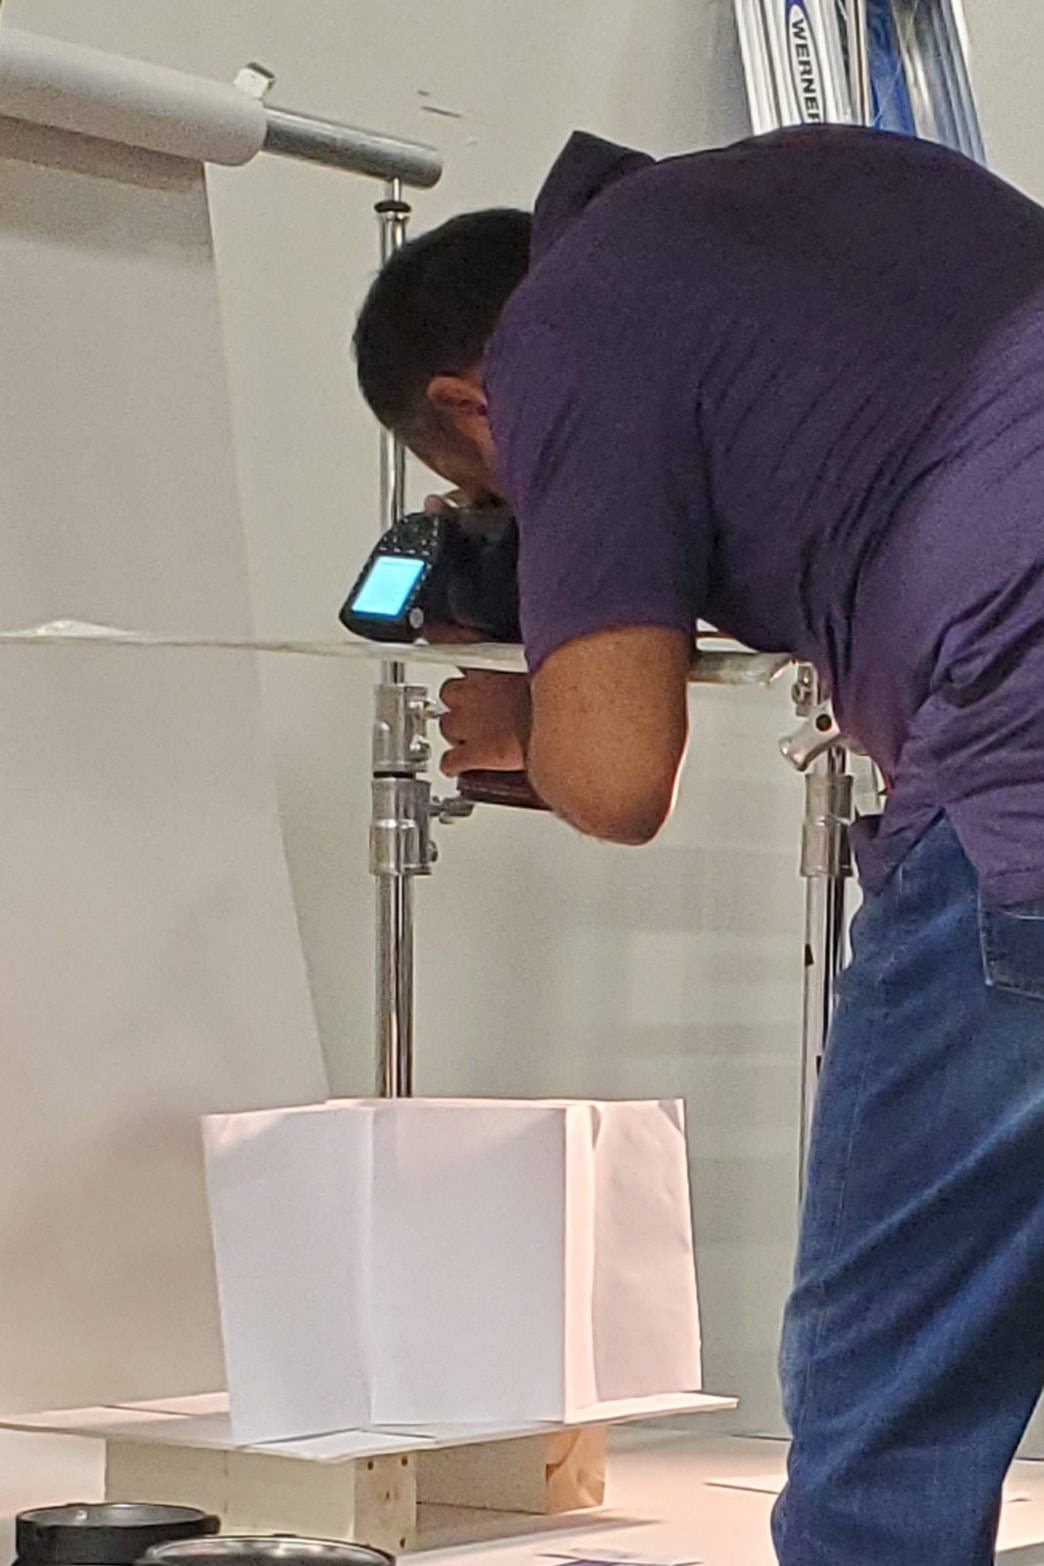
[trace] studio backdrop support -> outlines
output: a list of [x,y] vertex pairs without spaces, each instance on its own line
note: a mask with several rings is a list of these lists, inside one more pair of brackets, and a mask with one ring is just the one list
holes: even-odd
[[419,188],[433,187],[442,174],[442,158],[433,147],[271,106],[265,100],[275,78],[262,66],[248,65],[234,84],[214,81],[3,25],[0,29],[0,116],[198,162],[242,166],[262,151]]

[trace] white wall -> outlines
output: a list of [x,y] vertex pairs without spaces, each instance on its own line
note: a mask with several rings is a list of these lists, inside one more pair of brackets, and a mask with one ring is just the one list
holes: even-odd
[[[593,846],[546,819],[490,811],[443,834],[438,874],[418,891],[420,1090],[627,1095],[683,1093],[689,1103],[708,1386],[743,1396],[742,1428],[776,1427],[775,1338],[793,1244],[802,891],[796,872],[801,790],[774,750],[789,721],[787,691],[694,695],[694,741],[681,806],[660,843],[640,852]],[[277,71],[276,101],[441,144],[448,169],[441,187],[415,201],[421,227],[469,206],[531,202],[545,170],[574,126],[665,152],[736,138],[747,130],[730,0],[266,0],[5,0],[4,20],[223,78],[254,58]],[[258,625],[262,631],[329,638],[343,592],[376,528],[375,432],[354,391],[344,342],[374,263],[373,185],[350,177],[266,159],[242,171],[215,171],[212,187],[237,443]],[[369,680],[357,671],[310,664],[267,668],[267,694],[297,906],[323,1035],[336,1086],[365,1092],[371,1083],[371,889],[366,870]]]
[[[773,740],[789,721],[786,691],[694,696],[695,738],[680,810],[660,843],[638,853],[586,844],[547,820],[489,812],[443,835],[443,864],[419,893],[419,1074],[422,1091],[609,1094],[682,1093],[689,1099],[709,1385],[743,1395],[742,1428],[775,1426],[774,1340],[793,1239],[801,894],[795,868],[801,789],[776,757]],[[251,57],[278,72],[277,100],[441,144],[448,168],[441,187],[416,199],[419,226],[470,206],[531,202],[545,169],[572,128],[580,126],[663,152],[731,139],[747,129],[729,0],[296,0],[292,6],[254,0],[6,0],[3,20],[226,78]],[[259,629],[329,637],[341,595],[376,526],[375,433],[353,390],[344,340],[373,264],[372,184],[327,172],[263,159],[245,171],[216,171],[212,184],[239,460]],[[339,1089],[368,1090],[371,1070],[371,890],[366,872],[368,681],[355,670],[283,665],[266,670],[269,708],[297,906],[326,1050]],[[1044,16],[1035,0],[968,0],[976,76],[993,161],[1001,172],[1044,196],[1039,73],[1044,54]]]
[[1044,98],[1041,91],[1041,74],[1044,63],[1044,10],[1036,0],[964,0],[971,47],[974,83],[983,122],[990,166],[1038,200],[1044,202]]

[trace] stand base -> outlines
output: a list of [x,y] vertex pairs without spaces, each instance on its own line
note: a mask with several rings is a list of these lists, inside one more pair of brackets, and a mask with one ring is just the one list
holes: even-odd
[[416,1545],[418,1504],[432,1503],[549,1516],[601,1505],[605,1494],[606,1427],[589,1428],[464,1447],[345,1459],[327,1465],[250,1450],[226,1451],[170,1447],[109,1440],[106,1451],[106,1500],[133,1501],[145,1494],[155,1501],[206,1507],[222,1517],[226,1532],[249,1534],[279,1532],[364,1543],[397,1554]]

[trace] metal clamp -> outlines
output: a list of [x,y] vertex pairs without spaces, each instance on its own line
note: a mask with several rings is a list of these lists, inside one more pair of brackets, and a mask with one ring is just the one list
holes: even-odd
[[795,733],[780,741],[780,752],[800,773],[805,773],[813,763],[835,745],[844,743],[844,738],[837,724],[829,703],[823,703],[813,709],[802,725]]
[[433,797],[431,801],[431,816],[442,824],[449,825],[456,821],[467,819],[473,814],[475,807],[474,801],[465,798],[459,794],[443,797]]
[[800,871],[803,878],[843,879],[851,875],[851,859],[847,832],[853,818],[853,778],[848,769],[847,744],[833,714],[817,672],[811,665],[801,664],[796,671],[792,695],[797,715],[805,719],[800,728],[778,744],[782,756],[805,777],[805,802]]
[[[806,798],[805,817],[803,822],[800,873],[804,879],[822,878],[829,879],[850,877],[852,869],[848,830],[852,820],[853,778],[846,770],[832,770],[807,776],[805,780]],[[843,754],[838,758],[839,766],[843,764]]]
[[414,777],[383,776],[372,779],[373,806],[370,837],[370,868],[372,875],[398,878],[429,874],[438,857],[437,848],[430,836],[431,808],[431,788],[428,781]]
[[431,747],[427,737],[427,725],[440,709],[430,701],[425,687],[385,682],[375,688],[375,719],[373,735],[373,768],[375,775],[415,775],[425,768],[431,757]]

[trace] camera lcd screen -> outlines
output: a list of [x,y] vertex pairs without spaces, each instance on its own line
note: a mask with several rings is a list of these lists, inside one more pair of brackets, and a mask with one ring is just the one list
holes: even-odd
[[425,561],[403,556],[381,556],[375,560],[351,605],[352,612],[361,615],[394,618],[401,614],[418,579],[424,569]]

